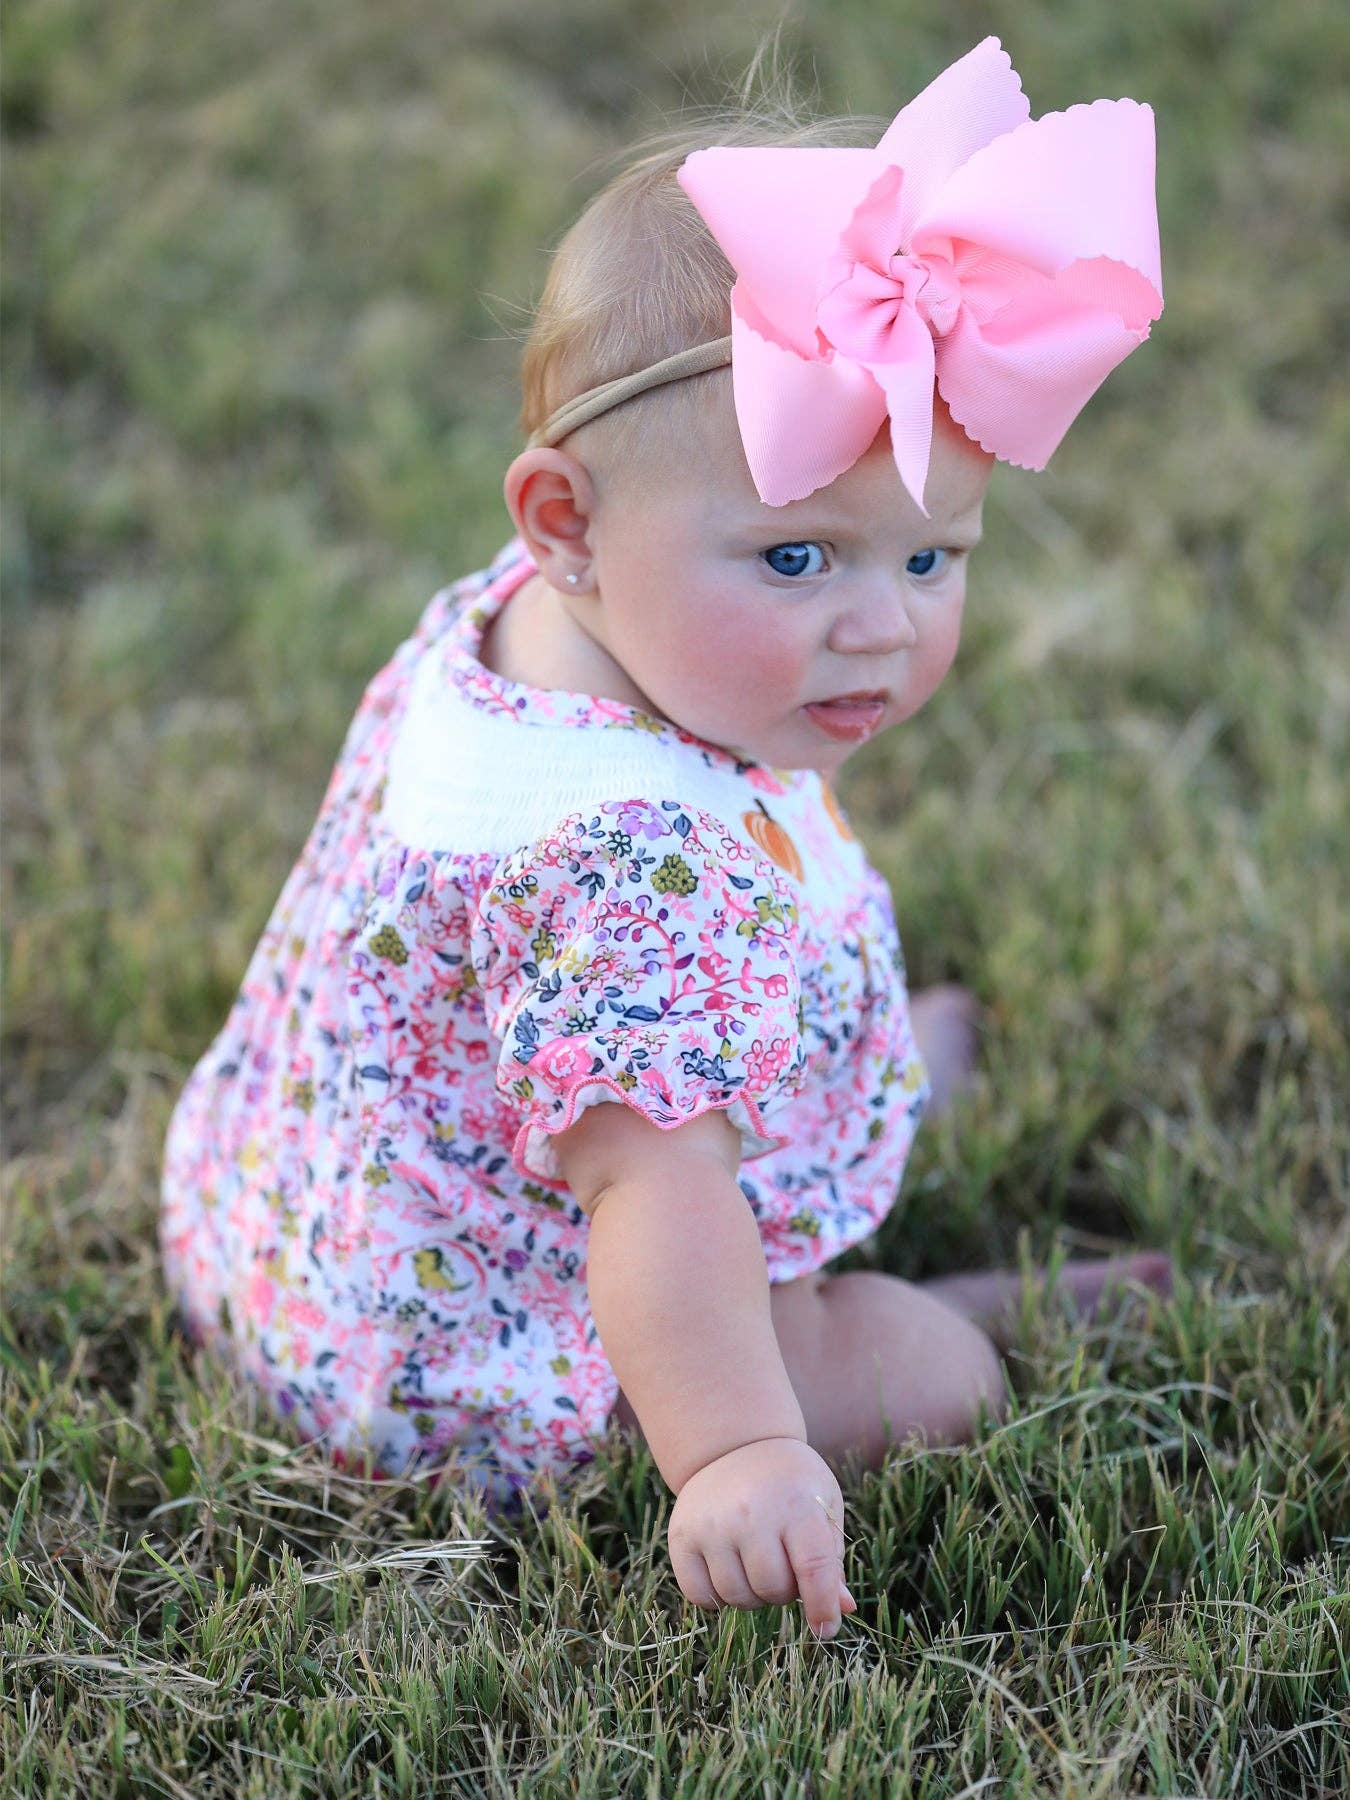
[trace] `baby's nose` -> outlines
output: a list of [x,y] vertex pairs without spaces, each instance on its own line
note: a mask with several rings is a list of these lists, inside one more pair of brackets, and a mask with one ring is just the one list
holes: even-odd
[[862,654],[883,655],[914,646],[918,640],[918,633],[909,608],[907,597],[900,583],[878,580],[837,620],[831,639],[831,648],[842,654]]

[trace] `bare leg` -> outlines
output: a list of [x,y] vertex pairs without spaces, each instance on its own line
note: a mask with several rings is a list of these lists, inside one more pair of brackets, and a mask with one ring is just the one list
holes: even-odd
[[982,1409],[998,1419],[1007,1407],[1003,1366],[994,1345],[979,1327],[917,1286],[877,1271],[857,1270],[823,1279],[814,1339],[783,1346],[784,1361],[803,1411],[810,1444],[835,1464],[856,1452],[869,1467],[880,1467],[890,1446],[914,1438],[945,1444],[966,1442],[976,1433]]
[[[1060,1272],[1057,1292],[1067,1299],[1076,1315],[1090,1320],[1124,1299],[1126,1284],[1139,1284],[1165,1297],[1172,1292],[1173,1265],[1169,1256],[1160,1252],[1143,1252],[1124,1258],[1067,1261]],[[985,1270],[932,1279],[922,1284],[923,1291],[981,1327],[1005,1351],[1014,1340],[1023,1298],[1024,1278],[1014,1270]],[[1030,1281],[1038,1300],[1046,1293],[1046,1270],[1033,1270]]]
[[[1023,1282],[1017,1273],[992,1271],[917,1286],[878,1271],[858,1270],[822,1277],[813,1293],[810,1278],[771,1289],[775,1328],[787,1371],[802,1408],[811,1445],[836,1464],[855,1450],[870,1467],[880,1466],[889,1445],[914,1437],[944,1444],[967,1442],[978,1429],[981,1412],[1001,1419],[1008,1403],[1004,1372],[996,1343],[1008,1346]],[[1062,1287],[1084,1312],[1108,1303],[1112,1287],[1131,1280],[1163,1293],[1170,1291],[1171,1263],[1165,1256],[1149,1252],[1124,1260],[1068,1263],[1061,1272]],[[1037,1292],[1045,1277],[1042,1270],[1031,1277]]]
[[973,995],[964,986],[941,984],[914,993],[910,1000],[910,1014],[915,1040],[929,1070],[932,1092],[928,1113],[935,1114],[945,1109],[955,1094],[968,1085],[974,1067],[979,1009]]

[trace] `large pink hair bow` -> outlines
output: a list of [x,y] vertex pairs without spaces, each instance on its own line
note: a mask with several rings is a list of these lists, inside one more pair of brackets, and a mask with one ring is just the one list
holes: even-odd
[[931,449],[935,384],[956,423],[987,452],[1026,469],[1042,470],[1083,406],[1113,368],[1146,339],[1162,308],[1153,111],[1131,99],[1101,99],[1033,120],[1018,77],[996,37],[989,37],[941,74],[900,112],[875,148],[717,147],[693,152],[677,177],[737,273],[731,294],[733,394],[747,463],[762,501],[778,507],[832,482],[866,451],[888,414],[896,468],[921,512]]

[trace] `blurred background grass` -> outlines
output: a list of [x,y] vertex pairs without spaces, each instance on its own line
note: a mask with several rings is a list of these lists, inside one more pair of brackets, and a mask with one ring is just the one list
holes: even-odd
[[[355,702],[438,586],[486,562],[511,533],[499,485],[515,449],[517,344],[555,242],[627,143],[688,102],[720,99],[780,9],[602,0],[168,5],[162,0],[11,0],[4,24],[3,509],[4,1104],[13,1466],[43,1466],[55,1507],[109,1475],[108,1446],[75,1454],[81,1419],[139,1419],[139,1474],[108,1516],[124,1525],[195,1481],[201,1416],[232,1417],[225,1390],[203,1400],[165,1319],[152,1242],[160,1141],[178,1085],[223,1020],[257,936],[308,830]],[[913,981],[965,980],[988,1009],[980,1084],[952,1120],[921,1135],[901,1210],[852,1257],[912,1276],[1001,1257],[1144,1240],[1170,1247],[1194,1283],[1173,1321],[1130,1347],[1095,1344],[1123,1392],[1170,1373],[1250,1396],[1205,1442],[1216,1469],[1202,1535],[1235,1506],[1271,1505],[1275,1592],[1308,1557],[1344,1554],[1346,1522],[1346,783],[1350,648],[1346,611],[1348,53],[1345,13],[1329,4],[985,5],[810,0],[785,14],[784,42],[824,109],[891,113],[990,32],[1010,51],[1036,115],[1101,95],[1146,99],[1156,111],[1165,311],[1151,338],[1096,394],[1043,474],[995,469],[957,670],[920,718],[854,757],[839,792],[894,892]],[[1294,1708],[1290,1747],[1249,1768],[1241,1733],[1278,1723],[1258,1683],[1227,1747],[1150,1764],[1191,1792],[1206,1767],[1225,1792],[1312,1791],[1337,1754]],[[1125,1594],[1186,1594],[1209,1566],[1184,1540]],[[1062,1390],[1066,1338],[1051,1335],[1016,1374],[1027,1408]],[[1125,1568],[1145,1500],[1117,1517]],[[620,1475],[590,1527],[622,1517]],[[106,1631],[128,1629],[128,1601],[107,1600]],[[1033,1785],[1070,1778],[1041,1751]],[[1279,1510],[1297,1469],[1312,1498]],[[1140,1627],[1122,1600],[1120,1642]]]

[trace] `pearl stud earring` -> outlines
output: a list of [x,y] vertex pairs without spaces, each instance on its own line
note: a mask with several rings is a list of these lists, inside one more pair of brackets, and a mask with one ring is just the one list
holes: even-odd
[[566,577],[567,582],[574,585],[578,582],[579,578],[578,574],[574,573],[569,573]]

